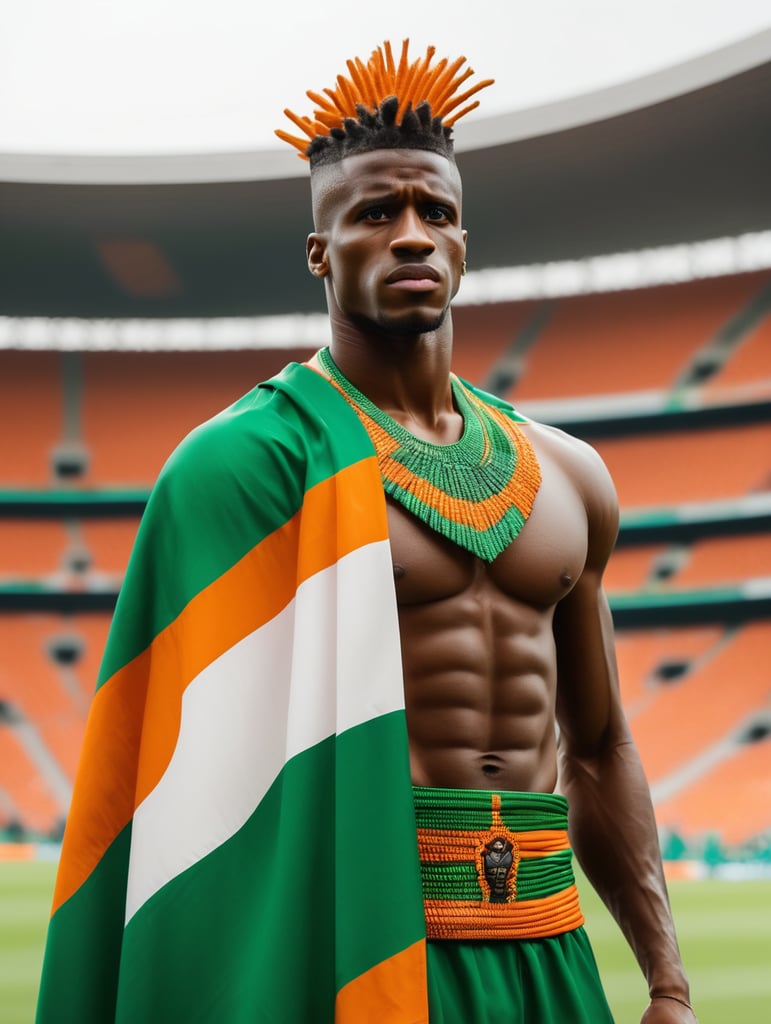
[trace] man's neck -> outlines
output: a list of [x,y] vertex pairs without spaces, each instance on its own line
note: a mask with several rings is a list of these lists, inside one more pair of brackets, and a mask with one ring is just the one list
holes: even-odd
[[452,345],[452,323],[449,315],[437,331],[407,335],[365,330],[349,322],[333,319],[330,352],[335,363],[343,374],[376,405],[414,433],[443,443],[457,431],[456,415],[453,405],[449,380]]

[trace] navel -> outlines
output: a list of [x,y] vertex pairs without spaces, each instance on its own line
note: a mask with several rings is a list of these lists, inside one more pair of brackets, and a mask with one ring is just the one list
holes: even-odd
[[488,777],[494,777],[501,773],[503,766],[502,760],[498,755],[492,754],[487,754],[481,756],[481,768],[484,775]]

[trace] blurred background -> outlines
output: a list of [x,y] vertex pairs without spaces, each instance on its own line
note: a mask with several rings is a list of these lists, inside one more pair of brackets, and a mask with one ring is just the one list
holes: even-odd
[[[440,14],[418,14],[405,2],[372,16],[351,3],[286,3],[270,25],[260,5],[224,0],[218,4],[28,0],[9,7],[0,59],[0,861],[55,862],[109,620],[147,494],[166,457],[188,431],[292,360],[303,360],[329,338],[322,291],[305,269],[304,244],[310,223],[307,165],[272,136],[286,106],[305,113],[304,89],[331,85],[345,58],[409,34],[417,50],[435,42],[440,53],[466,54],[479,75],[498,79],[456,131],[470,268],[455,305],[455,372],[596,446],[612,471],[622,507],[621,533],[605,579],[615,623],[624,703],[649,776],[669,875],[674,886],[737,879],[751,885],[749,907],[771,909],[771,783],[771,107],[771,14],[762,2],[579,2],[443,4]],[[771,1007],[771,981],[760,972],[717,975],[705,965],[701,986],[714,994],[715,1022],[739,991],[746,1007]],[[27,989],[7,987],[9,1006],[28,1000],[39,969],[41,918],[21,969]],[[771,936],[742,916],[737,933],[768,964]],[[609,993],[622,1005],[631,968],[608,961]],[[710,888],[685,931],[702,936],[718,896]],[[19,950],[18,912],[5,902],[7,947]],[[50,894],[50,864],[42,877],[43,913]],[[13,874],[17,896],[33,876]],[[725,901],[736,910],[739,885]]]

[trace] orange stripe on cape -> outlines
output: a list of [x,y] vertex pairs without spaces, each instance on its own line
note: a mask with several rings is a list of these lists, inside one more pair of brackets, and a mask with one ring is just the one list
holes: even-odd
[[[349,466],[307,491],[301,510],[247,553],[235,565],[192,598],[179,616],[156,636],[148,647],[106,681],[95,695],[90,713],[76,790],[69,816],[54,896],[52,914],[82,886],[108,848],[133,817],[135,809],[155,787],[168,766],[177,741],[184,690],[201,671],[246,636],[275,616],[291,601],[299,584],[363,545],[387,539],[387,523],[378,466],[374,456]],[[271,588],[252,586],[259,579],[271,579]],[[297,567],[293,576],[286,573],[286,564]],[[330,521],[336,524],[335,531],[328,530]]]

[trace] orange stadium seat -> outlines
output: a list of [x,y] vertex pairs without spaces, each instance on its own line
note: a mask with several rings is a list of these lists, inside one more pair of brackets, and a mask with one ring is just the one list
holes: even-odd
[[19,579],[28,579],[51,576],[62,569],[64,556],[71,539],[64,523],[32,520],[0,519],[0,580]]
[[62,616],[53,614],[10,613],[0,616],[0,697],[18,710],[24,718],[34,725],[64,773],[73,780],[90,698],[79,678],[81,666],[56,665],[48,646],[61,635],[74,633],[71,622]]
[[78,677],[83,695],[89,703],[95,690],[99,669],[103,655],[111,620],[111,614],[103,612],[81,613],[71,619],[71,628],[83,641],[82,655],[78,665]]
[[83,520],[80,525],[80,533],[84,545],[92,559],[91,568],[92,572],[105,573],[112,576],[123,576],[133,545],[139,523],[137,518],[120,519]]
[[769,699],[768,652],[771,648],[771,622],[758,622],[743,626],[730,642],[717,645],[706,659],[681,680],[659,687],[654,698],[633,717],[631,726],[650,780],[656,783],[684,766],[700,753],[738,728],[755,711],[765,706]]
[[1,351],[0,356],[0,381],[2,385],[2,401],[0,405],[0,433],[3,439],[0,461],[0,487],[36,487],[50,484],[53,477],[51,457],[53,450],[62,438],[63,422],[60,353],[52,352]]
[[86,482],[91,485],[150,485],[169,454],[191,429],[249,391],[255,384],[271,376],[289,360],[308,358],[310,349],[229,352],[159,353],[86,353],[84,359],[83,439],[90,456]]
[[636,590],[642,588],[648,581],[656,559],[667,550],[666,545],[660,544],[646,544],[641,546],[620,547],[613,552],[604,575],[604,584],[606,592]]
[[506,302],[475,306],[459,306],[453,309],[453,321],[454,335],[452,368],[457,375],[479,386],[483,386],[496,363],[503,357],[531,316],[536,306],[535,302]]
[[771,578],[771,534],[731,537],[706,538],[695,541],[690,547],[689,558],[671,579],[673,586],[692,587],[729,585],[755,578]]
[[525,400],[565,398],[669,388],[700,348],[759,291],[770,275],[764,272],[651,288],[561,299],[528,356],[525,374],[512,390],[515,403],[522,404]]
[[0,696],[11,700],[29,719],[41,725],[50,719],[82,711],[61,686],[56,674],[55,666],[46,649],[47,641],[61,631],[61,617],[51,614],[14,613],[0,615]]
[[742,342],[725,364],[704,386],[704,394],[711,399],[716,399],[737,397],[741,399],[766,398],[771,394],[771,315],[764,320]]
[[740,844],[771,829],[771,740],[767,738],[754,743],[739,746],[729,759],[720,761],[695,782],[684,788],[675,795],[657,805],[656,814],[659,825],[689,836],[702,836],[717,833],[722,842],[728,845]]
[[616,636],[616,652],[622,698],[628,718],[632,721],[637,713],[655,699],[660,683],[655,670],[663,664],[679,664],[690,663],[705,656],[716,646],[723,636],[723,629],[717,625],[688,627],[633,631],[619,631]]
[[755,492],[771,490],[771,423],[710,428],[697,431],[658,434],[598,440],[594,445],[606,462],[615,483],[622,509],[739,497]]
[[0,822],[7,827],[14,820],[33,832],[49,834],[55,829],[63,817],[63,812],[45,780],[38,772],[26,752],[14,729],[0,722],[0,760],[2,779],[0,783],[13,807],[13,818],[7,808],[0,816]]

